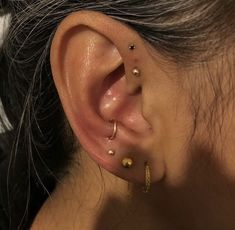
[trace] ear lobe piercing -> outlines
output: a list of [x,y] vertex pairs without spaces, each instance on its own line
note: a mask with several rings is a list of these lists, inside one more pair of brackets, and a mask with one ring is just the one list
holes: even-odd
[[125,168],[131,168],[133,165],[133,160],[130,158],[124,158],[122,161],[122,166]]
[[[145,185],[143,189],[144,194],[145,193],[149,193],[151,188],[151,170],[149,164],[148,166],[148,162],[145,162]],[[127,158],[129,157],[125,158],[124,158],[121,163],[124,168],[128,169],[132,167],[133,167],[134,163],[132,158]],[[112,120],[113,124],[113,130],[112,134],[109,138],[109,140],[114,140],[117,134],[117,121]],[[115,150],[111,149],[107,151],[108,155],[113,156],[116,154]],[[136,67],[137,72],[138,71],[137,75],[141,73],[139,71]],[[134,75],[134,72],[133,73]]]
[[[145,193],[149,193],[151,189],[151,170],[149,164],[148,166],[148,162],[145,162],[145,185],[143,189],[144,194]],[[131,158],[124,158],[122,161],[122,165],[123,167],[128,169],[132,167],[134,162],[133,161]]]
[[145,193],[149,193],[149,192],[151,188],[151,170],[149,164],[148,166],[148,162],[145,162],[145,185],[143,191]]

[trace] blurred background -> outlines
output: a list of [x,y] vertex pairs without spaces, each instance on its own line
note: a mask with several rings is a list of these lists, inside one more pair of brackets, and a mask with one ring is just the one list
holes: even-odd
[[[4,35],[6,32],[9,19],[9,15],[5,16],[4,17],[0,11],[0,45],[1,47],[3,42],[4,36]],[[6,122],[7,120],[5,116],[4,117],[4,112],[2,108],[2,104],[0,99],[0,112],[1,116],[3,115]],[[1,121],[0,124],[0,133],[4,132],[3,131]],[[0,75],[0,79],[1,81],[1,77]]]

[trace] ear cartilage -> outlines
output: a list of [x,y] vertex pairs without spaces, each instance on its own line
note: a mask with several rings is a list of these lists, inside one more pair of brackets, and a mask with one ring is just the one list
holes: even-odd
[[122,166],[125,168],[131,168],[133,165],[133,160],[130,158],[124,158],[122,161]]
[[112,156],[116,155],[115,154],[115,151],[110,149],[109,151],[108,149],[108,154]]
[[136,47],[135,44],[130,44],[129,46],[129,50],[133,50],[137,48]]
[[132,70],[132,74],[136,77],[140,77],[140,71],[137,67]]

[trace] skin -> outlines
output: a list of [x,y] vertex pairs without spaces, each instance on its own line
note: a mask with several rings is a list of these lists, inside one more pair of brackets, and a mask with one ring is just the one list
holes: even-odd
[[[199,65],[184,67],[162,56],[129,27],[100,13],[88,11],[81,11],[68,16],[59,26],[51,45],[51,64],[54,81],[66,116],[81,146],[74,155],[74,161],[70,167],[68,175],[61,179],[51,197],[44,204],[30,229],[69,229],[104,230],[113,229],[117,230],[132,229],[158,230],[207,229],[235,229],[235,183],[234,134],[235,126],[233,105],[228,96],[229,85],[225,83],[228,74],[223,75],[224,80],[220,85],[226,100],[226,107],[218,107],[215,115],[217,123],[208,129],[211,119],[208,107],[215,98],[210,81]],[[141,191],[144,184],[144,164],[146,160],[151,167],[151,193],[145,194]],[[121,162],[124,157],[131,157],[135,163],[131,169],[122,168]],[[118,131],[114,140],[109,140],[113,127],[111,119],[118,121]],[[195,115],[194,111],[195,101],[200,105],[197,116],[197,125],[195,130]],[[132,69],[137,66],[141,71],[140,77],[133,76]],[[136,49],[131,51],[127,48],[130,43],[136,44]],[[208,65],[213,69],[217,61],[215,57]],[[107,154],[109,149],[115,150],[115,155],[111,156]],[[217,126],[220,120],[224,122],[222,126]]]

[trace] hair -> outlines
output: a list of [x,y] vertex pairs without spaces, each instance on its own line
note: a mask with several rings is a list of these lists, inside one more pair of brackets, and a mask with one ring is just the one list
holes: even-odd
[[164,56],[181,65],[189,65],[196,61],[205,60],[224,49],[226,45],[231,45],[234,40],[235,22],[235,0],[229,0],[131,0],[59,0],[28,0],[12,1],[2,1],[0,5],[4,6],[4,12],[10,14],[10,24],[1,50],[0,63],[0,99],[7,117],[11,125],[10,130],[2,116],[1,122],[5,130],[0,139],[0,229],[28,229],[40,207],[54,189],[57,182],[66,172],[74,151],[76,147],[72,132],[68,125],[51,75],[49,53],[52,40],[59,23],[68,15],[73,12],[83,10],[89,10],[98,11],[124,23],[136,30],[142,38]]

